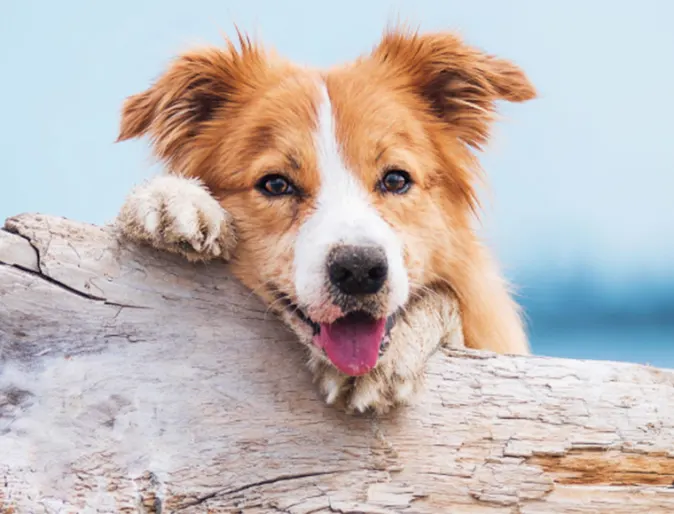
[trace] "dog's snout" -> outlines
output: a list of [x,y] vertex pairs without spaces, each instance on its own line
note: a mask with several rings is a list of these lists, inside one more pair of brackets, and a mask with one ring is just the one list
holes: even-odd
[[349,295],[363,295],[374,294],[380,291],[386,282],[388,274],[388,265],[386,255],[383,249],[378,246],[366,246],[344,245],[333,248],[328,257],[328,274],[331,283],[343,293]]

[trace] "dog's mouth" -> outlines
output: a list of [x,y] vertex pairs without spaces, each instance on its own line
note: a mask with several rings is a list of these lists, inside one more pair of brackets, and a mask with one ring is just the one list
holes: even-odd
[[388,344],[388,333],[393,324],[393,317],[376,319],[367,313],[360,311],[354,311],[330,323],[320,323],[318,333],[313,336],[313,343],[323,350],[335,367],[345,374],[352,376],[362,375],[372,370]]
[[310,327],[313,333],[312,343],[322,350],[335,367],[343,373],[352,376],[359,376],[367,373],[375,367],[379,358],[383,355],[389,344],[390,332],[394,325],[396,318],[395,314],[385,318],[377,318],[364,311],[352,311],[330,323],[318,323],[313,320],[299,307],[286,298],[283,302],[288,313],[294,316]]

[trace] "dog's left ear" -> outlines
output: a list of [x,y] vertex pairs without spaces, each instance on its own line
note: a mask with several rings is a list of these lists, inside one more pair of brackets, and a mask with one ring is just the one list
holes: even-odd
[[394,81],[420,95],[432,114],[447,123],[448,127],[456,131],[459,138],[474,148],[480,148],[487,142],[490,127],[494,117],[496,100],[523,102],[537,97],[535,89],[523,71],[512,62],[489,55],[462,42],[458,36],[450,33],[440,33],[421,35],[396,29],[387,32],[373,53],[371,57],[392,68]]

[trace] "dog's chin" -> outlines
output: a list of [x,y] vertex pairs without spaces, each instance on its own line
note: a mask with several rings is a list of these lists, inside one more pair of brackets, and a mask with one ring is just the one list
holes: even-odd
[[390,333],[396,321],[396,314],[385,316],[377,316],[363,310],[353,310],[329,322],[318,322],[309,317],[305,310],[293,304],[287,304],[283,317],[304,344],[310,345],[338,370],[346,375],[355,376],[363,375],[375,368],[380,358],[385,354],[390,342]]

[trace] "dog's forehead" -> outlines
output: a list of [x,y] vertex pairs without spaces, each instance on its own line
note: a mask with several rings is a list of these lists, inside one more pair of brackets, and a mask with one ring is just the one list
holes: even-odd
[[[329,102],[334,136],[342,158],[349,169],[370,182],[372,173],[379,174],[384,167],[410,167],[415,156],[423,153],[430,154],[430,144],[425,125],[424,107],[415,95],[399,87],[387,77],[378,73],[370,67],[356,65],[323,75],[324,93],[320,100],[324,103]],[[319,126],[321,119],[320,112],[326,113],[319,108]]]
[[392,147],[409,148],[418,147],[428,142],[423,119],[419,114],[423,111],[423,107],[415,96],[397,87],[395,83],[377,73],[375,68],[355,65],[317,73],[309,72],[302,82],[302,89],[287,97],[291,103],[297,103],[301,97],[311,107],[309,124],[302,127],[322,136],[325,143],[326,129],[330,132],[342,157],[354,172],[365,164],[374,165],[383,152]]
[[321,167],[339,166],[353,174],[370,189],[383,167],[396,165],[404,168],[410,159],[399,159],[401,152],[411,156],[421,148],[428,149],[428,140],[421,119],[416,115],[420,110],[411,94],[402,93],[372,70],[347,67],[325,71],[296,68],[275,81],[241,112],[233,130],[235,138],[223,141],[226,152],[231,154],[231,142],[241,141],[246,145],[241,155],[251,157],[256,163],[252,167],[256,176],[267,169],[281,166],[293,179],[300,175],[303,182],[318,185],[322,182]]

